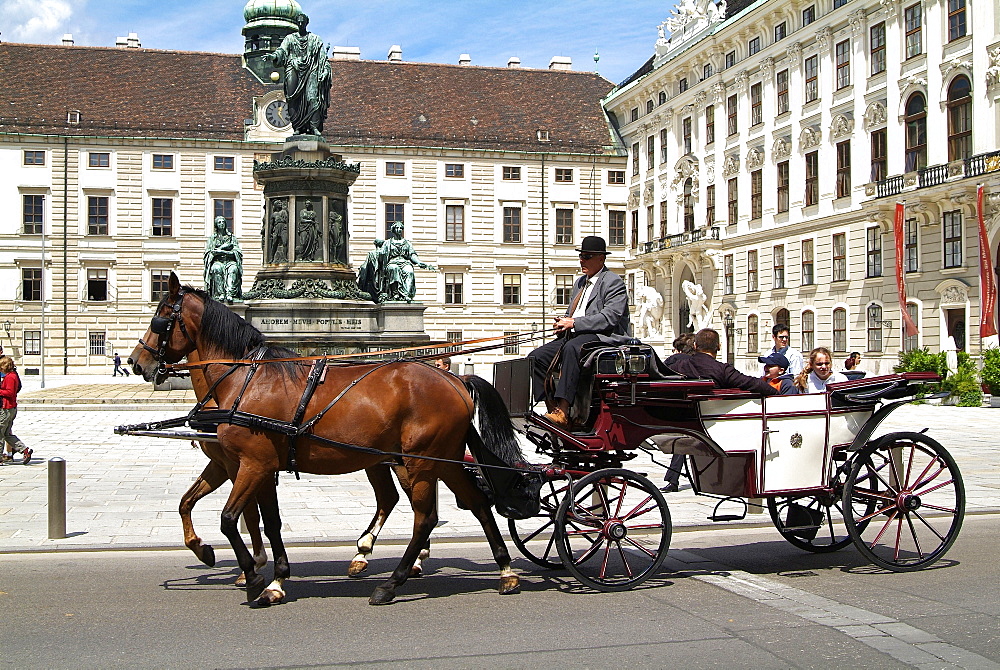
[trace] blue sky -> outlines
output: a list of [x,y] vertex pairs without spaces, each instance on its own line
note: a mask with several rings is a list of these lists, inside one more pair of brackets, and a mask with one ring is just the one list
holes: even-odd
[[[471,54],[473,65],[504,66],[512,55],[520,58],[523,67],[546,68],[552,56],[570,56],[575,70],[594,70],[594,51],[601,53],[597,71],[617,83],[637,69],[652,53],[659,24],[669,16],[674,1],[542,0],[470,1],[374,0],[354,2],[323,0],[299,0],[311,20],[310,29],[333,45],[360,47],[363,59],[385,59],[391,44],[402,45],[404,60],[456,64],[461,53]],[[72,33],[77,45],[113,46],[117,37],[137,32],[143,47],[233,53],[242,50],[243,0],[169,0],[162,2],[131,0],[0,0],[0,41],[58,44],[64,33]]]

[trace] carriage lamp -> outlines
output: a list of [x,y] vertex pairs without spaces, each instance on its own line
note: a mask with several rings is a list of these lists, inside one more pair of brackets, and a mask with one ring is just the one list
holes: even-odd
[[732,330],[735,322],[733,315],[730,313],[726,313],[723,318],[724,326],[726,330]]
[[9,339],[10,335],[11,323],[9,320],[5,320],[2,325]]

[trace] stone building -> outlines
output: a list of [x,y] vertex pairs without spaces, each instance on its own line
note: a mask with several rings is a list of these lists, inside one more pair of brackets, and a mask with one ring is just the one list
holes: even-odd
[[[245,53],[236,55],[142,49],[137,37],[116,48],[0,43],[0,70],[5,74],[0,106],[0,212],[0,322],[4,341],[24,369],[74,373],[101,368],[115,352],[128,352],[145,329],[171,270],[191,285],[202,285],[202,253],[214,216],[225,216],[244,250],[243,291],[249,290],[263,262],[261,246],[262,194],[253,177],[253,161],[278,150],[291,129],[282,108],[282,94],[261,57],[295,27],[290,20],[295,3],[250,1],[246,8]],[[333,48],[333,89],[324,135],[334,151],[362,168],[349,199],[350,259],[355,268],[392,221],[401,220],[423,261],[436,265],[438,272],[417,271],[417,298],[428,306],[424,319],[431,338],[449,340],[503,336],[545,326],[565,307],[578,266],[574,249],[585,234],[600,234],[610,239],[619,271],[625,254],[626,156],[600,103],[613,86],[597,74],[571,71],[563,60],[554,59],[549,69],[522,68],[514,58],[506,68],[404,62],[399,47],[392,47],[386,60],[361,60],[357,49]],[[458,361],[483,363],[528,352],[529,345],[513,346]]]
[[[901,348],[927,347],[937,352],[951,335],[959,348],[979,354],[980,279],[976,187],[984,183],[990,254],[997,260],[1000,243],[1000,15],[996,3],[959,0],[730,0],[683,0],[661,27],[652,57],[604,101],[629,152],[627,281],[644,305],[662,300],[662,319],[649,319],[650,330],[667,340],[690,323],[682,282],[701,285],[730,360],[747,370],[758,370],[756,357],[771,349],[770,327],[779,321],[791,325],[792,345],[803,350],[828,345],[839,359],[851,351],[862,351],[868,372],[890,371]],[[902,256],[909,311],[921,332],[908,338],[902,331],[895,271],[894,210],[896,201],[905,203]]]

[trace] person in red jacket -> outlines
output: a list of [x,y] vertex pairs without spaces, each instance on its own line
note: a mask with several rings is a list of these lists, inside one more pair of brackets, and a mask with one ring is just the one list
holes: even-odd
[[0,449],[4,448],[4,443],[13,451],[10,455],[4,450],[2,454],[2,462],[13,461],[12,453],[22,453],[22,462],[25,466],[30,463],[33,451],[29,448],[12,432],[11,428],[17,413],[17,395],[21,387],[20,381],[13,360],[7,356],[0,356],[0,372],[3,376],[0,386],[0,426]]

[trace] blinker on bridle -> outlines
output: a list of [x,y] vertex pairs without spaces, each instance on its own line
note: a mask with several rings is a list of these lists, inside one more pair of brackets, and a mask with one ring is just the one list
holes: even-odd
[[166,317],[157,315],[152,317],[149,328],[151,332],[158,336],[157,348],[155,349],[147,344],[141,337],[139,342],[143,349],[153,355],[158,364],[157,373],[166,374],[165,352],[175,324],[179,325],[181,331],[189,341],[193,341],[186,329],[183,318],[180,312],[185,292],[182,287],[178,293],[178,298],[176,302],[167,304],[171,311],[170,316]]

